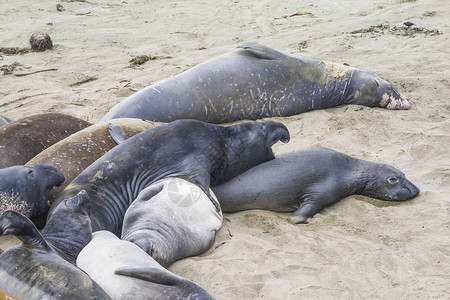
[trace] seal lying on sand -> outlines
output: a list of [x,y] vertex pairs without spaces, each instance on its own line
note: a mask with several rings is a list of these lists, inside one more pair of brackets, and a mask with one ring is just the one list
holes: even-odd
[[327,148],[318,148],[310,150],[298,151],[277,156],[274,160],[258,165],[229,181],[225,183],[212,188],[219,201],[224,212],[234,212],[251,209],[265,209],[280,212],[293,212],[289,218],[293,223],[303,223],[326,206],[354,194],[364,195],[383,200],[392,200],[401,201],[409,199],[419,194],[419,189],[407,179],[402,172],[390,165],[373,162],[355,158]]
[[228,126],[213,125],[194,120],[180,120],[144,131],[128,139],[112,149],[92,164],[77,176],[56,199],[50,210],[48,218],[50,218],[56,206],[65,199],[74,195],[81,190],[86,190],[90,197],[92,205],[90,216],[92,223],[93,231],[105,229],[120,236],[124,214],[129,205],[134,201],[142,190],[156,181],[170,176],[183,178],[199,186],[208,195],[215,205],[217,210],[221,210],[218,204],[209,194],[210,183],[219,184],[236,176],[256,165],[274,158],[271,146],[280,140],[284,142],[289,142],[289,133],[286,127],[281,123],[272,121],[258,122],[250,121]]
[[194,283],[168,271],[161,266],[152,258],[134,244],[130,242],[121,240],[109,231],[98,231],[93,234],[93,239],[80,253],[77,259],[77,266],[83,270],[94,280],[114,299],[214,299],[210,294]]
[[[150,255],[165,268],[180,259],[201,254],[210,248],[214,242],[215,235],[222,225],[222,213],[217,211],[208,197],[198,186],[180,178],[172,177],[162,180],[144,189],[126,211],[123,223],[121,239],[133,242]],[[213,193],[210,194],[216,199]]]
[[[30,160],[26,165],[32,165],[38,163],[50,164],[58,168],[66,177],[66,181],[58,187],[56,187],[49,192],[46,198],[49,203],[52,204],[61,191],[77,176],[86,168],[112,148],[117,145],[113,140],[108,130],[108,122],[95,124],[75,133],[51,146],[40,153]],[[132,136],[147,129],[155,127],[162,124],[138,119],[129,119],[117,119],[112,122],[121,126],[127,136]]]
[[[29,219],[15,211],[6,211],[0,218],[0,235],[6,235],[11,234],[17,236],[23,243],[17,246],[10,248],[0,255],[0,288],[20,299],[111,299],[93,280],[81,270],[61,257],[52,244],[46,240]],[[62,231],[59,237],[53,237],[57,239],[66,240],[70,238]],[[71,200],[68,205],[78,205]]]
[[238,46],[240,49],[207,61],[176,76],[154,84],[128,97],[116,105],[103,117],[102,121],[123,117],[133,117],[162,122],[168,122],[179,119],[195,119],[211,123],[222,123],[246,119],[257,119],[268,117],[289,116],[313,110],[333,107],[346,104],[356,104],[374,107],[384,107],[390,109],[408,109],[410,104],[393,86],[375,74],[338,64],[318,61],[287,54],[254,42],[247,42]]
[[8,210],[14,210],[19,212],[30,218],[35,218],[47,212],[50,207],[45,198],[49,191],[55,186],[62,184],[65,178],[61,171],[50,165],[40,164],[36,164],[32,166],[16,166],[0,169],[0,214]]
[[31,116],[14,121],[1,127],[0,132],[0,168],[4,168],[16,165],[23,165],[39,153],[48,147],[74,133],[91,125],[91,124],[83,120],[64,114],[52,113]]

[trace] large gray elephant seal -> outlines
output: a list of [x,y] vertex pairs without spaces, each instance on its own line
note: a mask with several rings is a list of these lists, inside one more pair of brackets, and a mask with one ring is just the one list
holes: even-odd
[[[216,232],[221,228],[223,219],[221,211],[217,211],[207,195],[196,185],[180,178],[172,177],[162,180],[144,189],[126,211],[123,223],[121,239],[133,242],[150,255],[165,268],[180,259],[201,254],[210,248],[214,242]],[[213,193],[210,194],[216,199]]]
[[265,209],[280,212],[293,212],[289,218],[293,223],[303,223],[326,206],[354,194],[364,195],[383,200],[400,201],[406,200],[418,195],[419,189],[405,177],[403,173],[393,166],[355,158],[327,148],[319,148],[310,150],[298,151],[279,155],[275,159],[256,166],[224,184],[212,188],[218,199],[224,212],[234,212],[251,209]]
[[[66,177],[66,181],[59,186],[52,189],[46,196],[47,201],[52,204],[61,191],[77,176],[86,168],[112,148],[117,145],[109,133],[107,121],[101,123],[95,124],[75,133],[44,150],[29,161],[26,165],[33,165],[37,163],[50,164],[58,168]],[[124,119],[115,119],[112,123],[121,126],[125,134],[129,137],[151,128],[161,125],[163,123],[159,123],[138,119],[126,118]]]
[[0,255],[0,288],[20,299],[111,299],[87,274],[72,264],[63,259],[45,239],[29,219],[17,212],[13,211],[8,211],[0,216],[0,235],[16,235],[23,243],[17,246],[10,248]]
[[133,243],[127,241],[121,240],[109,231],[98,231],[93,233],[93,239],[80,253],[77,259],[77,266],[83,270],[95,281],[114,299],[196,299],[200,300],[207,299],[214,299],[210,294],[194,283],[188,280],[174,274],[165,269],[146,253]]
[[[86,190],[90,197],[92,206],[90,214],[93,231],[105,229],[120,236],[123,218],[126,210],[144,188],[159,180],[170,176],[183,178],[196,184],[209,196],[210,184],[219,184],[228,180],[256,165],[274,158],[271,146],[280,140],[284,142],[289,141],[289,133],[286,127],[281,123],[272,121],[258,122],[250,121],[228,126],[222,126],[205,123],[194,120],[180,120],[144,131],[124,141],[112,149],[92,164],[77,176],[56,199],[47,217],[50,218],[56,206],[65,199],[74,195],[81,190]],[[218,211],[220,209],[218,203],[210,196]]]
[[123,117],[133,117],[162,122],[168,122],[179,119],[195,119],[211,123],[223,123],[237,120],[296,115],[304,112],[347,104],[356,104],[374,107],[384,107],[390,109],[408,109],[410,104],[393,86],[375,74],[338,64],[314,60],[287,54],[254,42],[247,42],[238,46],[240,49],[207,61],[171,78],[154,84],[128,97],[116,105],[103,117],[102,121]]
[[5,125],[0,128],[0,168],[4,168],[16,165],[23,165],[39,153],[50,146],[72,134],[91,125],[91,123],[85,121],[69,115],[57,113],[46,113],[23,118],[12,122]]
[[30,218],[34,219],[48,211],[49,207],[45,197],[52,188],[63,183],[65,178],[61,171],[51,165],[41,164],[36,164],[32,166],[16,166],[0,169],[0,214],[8,210],[14,210],[21,213]]

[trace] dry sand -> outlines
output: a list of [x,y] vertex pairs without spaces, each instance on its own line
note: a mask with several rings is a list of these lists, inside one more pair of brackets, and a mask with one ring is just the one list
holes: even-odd
[[[95,123],[116,103],[145,86],[177,74],[208,59],[232,50],[240,41],[256,41],[281,50],[311,58],[349,64],[353,67],[374,72],[397,86],[413,105],[407,112],[355,106],[347,106],[278,119],[286,124],[293,138],[288,145],[275,145],[276,153],[326,146],[360,158],[388,163],[397,166],[421,189],[421,194],[413,200],[401,203],[382,202],[359,196],[350,197],[316,215],[308,225],[291,225],[286,220],[288,215],[264,211],[250,211],[227,215],[212,249],[203,255],[176,262],[169,270],[196,282],[219,299],[327,299],[401,299],[448,298],[450,294],[450,233],[449,229],[450,163],[450,49],[450,4],[449,0],[315,1],[220,0],[214,1],[50,1],[0,1],[0,47],[28,47],[28,39],[34,31],[49,32],[55,46],[52,51],[19,55],[0,55],[0,65],[21,64],[11,75],[0,74],[0,114],[13,118],[47,112],[65,112]],[[139,55],[150,55],[153,59],[138,67],[130,67],[130,60]],[[404,21],[416,23],[406,32],[401,28]],[[17,75],[48,69],[58,69],[24,76]],[[57,3],[62,4],[63,12],[56,9]],[[387,29],[396,25],[400,30]]]

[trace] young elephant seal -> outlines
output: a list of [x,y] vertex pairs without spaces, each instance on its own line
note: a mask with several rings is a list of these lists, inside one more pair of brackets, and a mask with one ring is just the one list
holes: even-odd
[[[201,254],[210,248],[214,242],[215,235],[222,225],[222,211],[217,211],[208,197],[201,188],[194,184],[181,178],[171,177],[163,179],[143,190],[127,210],[124,217],[121,239],[133,242],[150,255],[165,268],[180,259]],[[210,194],[215,198],[214,193]]]
[[327,206],[348,196],[356,194],[368,196],[383,200],[400,201],[412,198],[419,194],[419,189],[405,177],[403,173],[393,166],[355,158],[327,148],[318,148],[310,150],[298,151],[279,155],[275,159],[256,166],[224,184],[216,186],[212,188],[218,199],[224,212],[234,212],[251,209],[265,209],[280,212],[293,212],[288,219],[295,223],[304,223],[311,217]]
[[176,275],[170,272],[157,263],[155,260],[133,243],[127,241],[121,240],[112,233],[107,231],[98,231],[93,233],[93,240],[82,250],[77,259],[77,266],[83,270],[94,280],[114,299],[184,299],[209,300],[214,299],[209,293],[193,282]]

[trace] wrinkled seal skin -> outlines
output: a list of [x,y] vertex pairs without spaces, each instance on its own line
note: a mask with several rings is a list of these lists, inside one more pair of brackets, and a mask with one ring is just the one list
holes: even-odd
[[133,242],[150,255],[164,267],[168,267],[174,262],[184,258],[198,255],[206,251],[213,245],[216,233],[222,225],[222,213],[217,211],[206,194],[198,186],[180,178],[171,177],[162,180],[144,189],[126,211],[123,223],[121,239]]
[[17,212],[13,211],[6,211],[0,218],[0,235],[5,235],[12,234],[19,238],[23,243],[17,246],[10,248],[0,255],[0,288],[20,299],[110,299],[110,297],[93,281],[81,270],[61,257],[52,245],[46,240],[29,219]]
[[64,200],[56,207],[53,214],[41,232],[44,237],[47,241],[62,258],[75,265],[75,260],[79,253],[89,242],[92,238],[92,228],[89,214],[91,205],[87,194],[83,189],[75,196]]
[[299,151],[283,154],[270,161],[254,167],[233,179],[223,184],[212,188],[218,199],[224,212],[234,212],[251,209],[265,209],[280,212],[293,212],[288,219],[294,223],[305,223],[308,219],[328,205],[354,194],[364,195],[383,200],[396,201],[403,201],[414,197],[419,194],[419,189],[405,177],[403,173],[394,167],[389,165],[358,159],[327,148],[319,148],[310,150]]
[[91,125],[91,124],[83,120],[65,114],[53,113],[41,114],[28,117],[17,120],[5,125],[0,128],[0,168],[4,168],[16,165],[23,165],[39,153],[50,146],[72,134]]
[[[255,165],[274,158],[271,146],[280,140],[284,142],[289,142],[289,133],[286,127],[281,123],[272,121],[258,122],[250,121],[228,126],[213,125],[194,120],[181,120],[153,128],[138,134],[119,144],[92,164],[77,176],[56,199],[50,210],[48,218],[52,215],[53,210],[62,200],[72,196],[82,190],[86,190],[90,197],[92,205],[90,216],[92,223],[93,231],[105,229],[120,236],[123,218],[126,210],[142,190],[156,181],[169,176],[183,178],[198,185],[209,196],[209,190],[210,184],[219,184],[236,176]],[[218,209],[218,203],[211,199]]]
[[62,172],[53,166],[44,164],[36,164],[32,166],[16,166],[0,169],[0,214],[8,210],[14,210],[19,212],[32,219],[34,219],[47,212],[50,207],[45,198],[49,191],[55,186],[62,184],[65,178]]
[[110,232],[105,231],[94,232],[92,241],[82,250],[77,259],[77,266],[83,270],[94,280],[114,299],[196,299],[201,300],[214,299],[211,295],[199,286],[188,280],[174,274],[165,269],[146,253],[133,243],[121,240]]
[[9,118],[2,115],[0,115],[0,127],[11,122],[13,121]]
[[[51,205],[56,198],[70,182],[92,163],[103,155],[112,148],[117,145],[112,139],[108,130],[108,122],[95,124],[75,133],[68,137],[56,143],[43,151],[30,160],[26,165],[32,165],[38,163],[50,164],[56,167],[63,173],[66,178],[65,182],[59,186],[54,188],[48,193],[46,199]],[[120,125],[129,137],[148,129],[163,124],[137,119],[117,119],[112,122],[115,124]]]
[[408,109],[410,104],[393,86],[375,74],[338,64],[318,61],[287,54],[254,42],[247,42],[238,46],[240,49],[207,61],[176,76],[154,84],[128,97],[116,105],[103,117],[102,121],[123,117],[133,117],[162,122],[168,122],[178,119],[195,119],[211,123],[222,123],[246,119],[258,119],[266,117],[283,117],[303,113],[311,110],[328,108],[346,104],[356,104],[374,107],[385,107],[389,109]]

